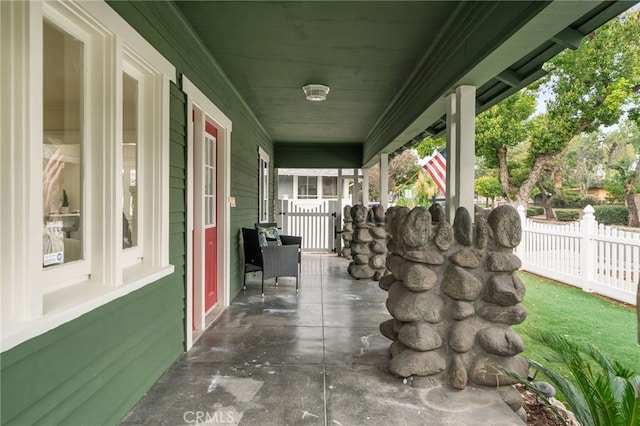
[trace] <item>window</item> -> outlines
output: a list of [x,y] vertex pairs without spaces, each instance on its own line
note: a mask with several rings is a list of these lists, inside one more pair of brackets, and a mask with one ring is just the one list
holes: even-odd
[[126,72],[122,72],[122,97],[123,101],[122,112],[122,163],[123,206],[122,245],[123,249],[137,248],[139,243],[138,226],[139,209],[138,204],[138,183],[137,178],[139,150],[138,126],[139,116],[138,107],[139,103],[138,80]]
[[[209,227],[216,226],[216,148],[216,140],[209,132],[205,132],[204,143],[205,144],[204,149],[205,154],[204,157],[204,196],[205,210],[204,223],[205,227]],[[205,128],[212,126],[207,122]]]
[[2,38],[9,48],[3,51],[0,73],[7,78],[1,89],[2,108],[12,111],[11,120],[3,121],[0,131],[3,142],[2,192],[13,202],[3,206],[2,216],[10,219],[11,232],[3,232],[1,253],[2,349],[8,349],[171,273],[173,269],[168,260],[168,213],[169,171],[168,162],[169,82],[175,79],[175,68],[104,2],[49,1],[45,2],[0,2],[0,14],[11,26],[1,26]]
[[84,233],[81,224],[85,187],[83,183],[84,167],[83,155],[84,151],[84,116],[83,112],[85,103],[84,84],[84,43],[69,33],[45,19],[43,23],[43,80],[42,103],[43,128],[42,147],[43,228],[42,243],[42,264],[44,268],[49,269],[83,259]]
[[259,218],[259,222],[269,222],[269,217],[268,213],[269,209],[269,157],[263,149],[259,147]]
[[291,175],[278,175],[278,193],[280,199],[294,199],[294,189],[293,191],[294,183],[294,177]]
[[317,176],[298,176],[298,198],[303,199],[317,199]]
[[322,193],[323,198],[328,199],[337,199],[337,177],[331,176],[322,176]]

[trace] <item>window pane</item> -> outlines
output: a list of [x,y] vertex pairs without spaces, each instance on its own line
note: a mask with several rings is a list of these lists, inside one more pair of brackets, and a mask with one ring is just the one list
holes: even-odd
[[44,20],[43,27],[43,218],[43,266],[47,267],[82,259],[84,242],[81,223],[83,211],[83,150],[84,64],[84,44],[71,35],[48,22]]
[[205,153],[204,177],[205,207],[205,226],[211,226],[215,225],[216,213],[215,199],[216,195],[216,157],[215,159],[216,142],[214,138],[207,134],[205,137],[204,145]]
[[123,73],[123,160],[123,240],[122,244],[123,248],[128,248],[138,246],[138,188],[136,180],[138,165],[138,81],[127,73]]
[[322,176],[323,194],[323,198],[337,198],[337,177],[327,176]]
[[282,200],[286,194],[287,199],[293,199],[293,176],[287,175],[278,175],[278,188],[279,196]]
[[307,176],[308,194],[308,198],[317,198],[317,177],[313,176],[309,176],[308,178]]

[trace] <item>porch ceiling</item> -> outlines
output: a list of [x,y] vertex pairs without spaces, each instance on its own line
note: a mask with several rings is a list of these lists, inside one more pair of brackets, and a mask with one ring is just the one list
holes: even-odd
[[[581,37],[634,4],[629,1],[557,1],[533,1],[334,1],[259,2],[239,1],[177,1],[176,5],[212,54],[275,144],[287,148],[289,152],[303,152],[306,144],[317,149],[318,144],[362,144],[362,166],[371,165],[381,152],[393,153],[428,134],[437,135],[444,131],[445,96],[461,83],[477,86],[477,113],[482,111],[543,75],[541,67],[545,61],[566,47],[576,46]],[[331,90],[325,103],[305,101],[302,86],[310,83],[327,84]]]

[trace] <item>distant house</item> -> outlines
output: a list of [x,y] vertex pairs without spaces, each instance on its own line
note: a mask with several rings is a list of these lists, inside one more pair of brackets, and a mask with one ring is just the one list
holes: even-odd
[[[278,199],[300,200],[319,199],[338,199],[338,169],[292,169],[284,168],[278,170]],[[353,182],[344,178],[342,181],[342,194],[349,194],[349,187]]]

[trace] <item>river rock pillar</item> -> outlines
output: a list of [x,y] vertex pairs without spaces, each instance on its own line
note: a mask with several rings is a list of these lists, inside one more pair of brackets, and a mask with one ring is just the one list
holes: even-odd
[[526,319],[527,309],[521,304],[525,293],[525,287],[516,272],[522,264],[512,251],[520,242],[522,232],[520,219],[516,210],[510,206],[500,206],[487,215],[477,214],[474,223],[466,208],[457,208],[453,225],[446,221],[444,212],[440,207],[428,212],[424,207],[409,208],[397,208],[387,213],[387,230],[389,234],[387,265],[390,273],[378,282],[382,289],[388,291],[387,308],[393,318],[380,324],[381,333],[391,340],[389,370],[399,377],[427,376],[439,382],[461,390],[473,385],[498,388],[501,395],[513,410],[522,415],[522,402],[516,389],[512,387],[516,380],[498,370],[497,365],[526,377],[528,373],[528,362],[519,355],[524,349],[523,341],[510,327]]

